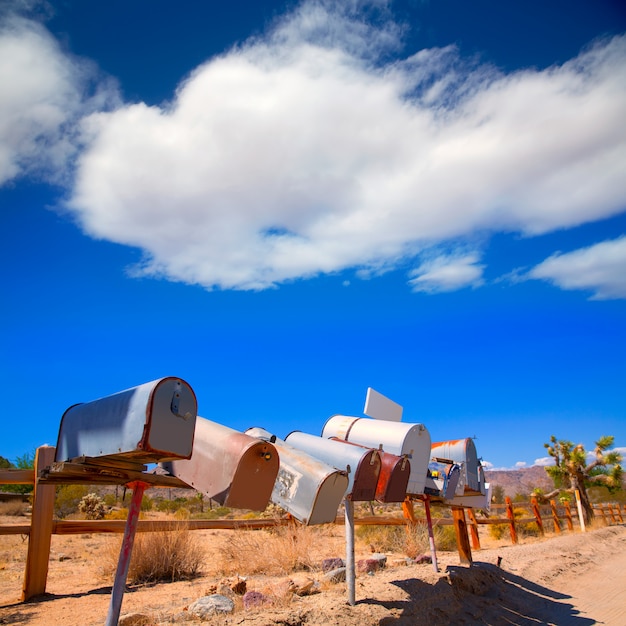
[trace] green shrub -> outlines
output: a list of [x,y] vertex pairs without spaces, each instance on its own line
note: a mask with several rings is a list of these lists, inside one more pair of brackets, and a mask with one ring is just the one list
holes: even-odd
[[88,486],[84,485],[61,485],[57,487],[54,508],[55,515],[61,520],[69,515],[77,512],[79,504],[82,498],[88,494]]
[[103,519],[106,512],[106,508],[102,499],[96,493],[88,493],[87,495],[83,496],[78,504],[78,510],[85,515],[86,519],[91,520],[96,520]]

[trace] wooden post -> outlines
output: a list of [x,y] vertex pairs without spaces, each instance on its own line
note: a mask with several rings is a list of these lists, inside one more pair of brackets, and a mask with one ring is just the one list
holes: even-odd
[[553,498],[550,502],[553,520],[555,533],[558,534],[561,532],[560,521],[559,521],[557,509],[555,500]]
[[623,519],[621,510],[619,504],[616,504],[615,507],[617,516],[618,516],[620,524],[621,523],[623,523]]
[[604,522],[608,525],[608,519],[607,519],[605,510],[603,504],[597,504],[599,505],[594,505],[594,508],[598,509],[598,507],[600,511]]
[[54,504],[56,489],[54,485],[39,484],[39,477],[40,471],[54,463],[55,447],[51,446],[41,446],[36,451],[34,473],[35,478],[31,525],[29,537],[24,581],[21,600],[26,601],[35,596],[45,593],[48,570],[54,511]]
[[457,545],[461,564],[471,566],[472,564],[472,557],[470,544],[467,529],[464,510],[462,507],[452,507],[452,512],[457,541]]
[[473,510],[471,507],[467,509],[468,515],[470,522],[470,529],[472,541],[472,548],[478,550],[482,547],[480,545],[480,540],[478,530],[478,524]]
[[610,516],[613,524],[617,524],[617,519],[615,515],[613,507],[611,503],[608,503],[608,507]]
[[505,499],[506,505],[506,511],[507,517],[509,521],[510,529],[511,540],[513,544],[518,544],[518,539],[516,529],[514,513],[511,498],[507,496]]
[[543,524],[539,507],[537,498],[532,496],[531,501],[531,505],[533,513],[535,517],[538,528],[541,536],[544,536],[544,531]]
[[564,503],[566,518],[568,529],[569,531],[573,531],[573,524],[571,510],[569,501],[565,500]]
[[579,489],[576,489],[575,492],[576,501],[577,505],[578,517],[582,533],[586,532],[586,528],[580,495]]

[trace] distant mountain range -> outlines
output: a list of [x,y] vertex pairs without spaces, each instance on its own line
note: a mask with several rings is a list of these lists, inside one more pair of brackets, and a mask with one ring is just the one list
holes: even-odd
[[513,498],[520,493],[528,497],[534,489],[538,487],[547,492],[553,489],[554,485],[543,466],[533,466],[531,467],[513,470],[485,470],[485,480],[491,484],[493,490],[493,486],[501,486],[504,490],[504,495]]

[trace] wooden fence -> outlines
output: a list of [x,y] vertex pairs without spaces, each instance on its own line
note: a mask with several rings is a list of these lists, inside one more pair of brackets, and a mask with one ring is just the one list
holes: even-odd
[[[103,533],[123,533],[127,523],[123,520],[54,520],[55,484],[46,484],[39,481],[40,468],[48,467],[54,460],[54,448],[45,446],[37,450],[34,470],[0,469],[0,484],[34,484],[31,522],[27,524],[0,525],[0,535],[23,535],[29,538],[22,597],[22,602],[45,592],[52,535]],[[486,517],[479,515],[471,508],[452,507],[452,517],[441,516],[433,518],[433,526],[454,525],[461,563],[472,565],[471,549],[480,550],[479,526],[499,524],[508,526],[512,544],[518,543],[518,528],[522,525],[535,522],[541,535],[551,530],[555,533],[574,530],[574,521],[584,530],[576,510],[572,510],[568,502],[558,504],[552,499],[548,505],[540,505],[534,497],[529,503],[513,503],[509,497],[504,504],[491,506],[492,515],[502,512],[502,517]],[[259,529],[294,523],[291,519],[219,519],[215,520],[187,520],[189,530],[224,529]],[[377,516],[360,517],[354,520],[355,525],[409,525],[426,524],[426,519],[415,515],[413,506],[415,501],[407,500],[402,504],[403,517]],[[619,504],[594,504],[595,514],[607,524],[621,524],[626,513],[626,503],[623,507],[623,515]],[[140,520],[137,526],[137,532],[151,532],[171,529],[171,522]],[[343,524],[344,518],[339,516],[334,523]],[[520,510],[529,512],[527,516],[520,516]]]

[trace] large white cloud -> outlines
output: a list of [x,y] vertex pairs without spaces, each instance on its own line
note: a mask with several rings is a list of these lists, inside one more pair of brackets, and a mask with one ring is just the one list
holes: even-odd
[[7,12],[0,12],[0,185],[27,172],[45,176],[57,182],[62,181],[69,165],[77,150],[75,122],[84,114],[106,106],[117,93],[110,80],[94,88],[90,81],[95,72],[93,65],[83,60],[73,58],[64,53],[50,34],[38,23]]
[[590,290],[594,292],[593,299],[607,299],[626,298],[626,235],[617,239],[603,242],[588,247],[563,254],[556,253],[528,272],[531,278],[547,280],[563,289],[572,290]]
[[[562,66],[503,75],[488,67],[471,66],[461,60],[454,48],[423,50],[411,57],[383,63],[398,46],[400,28],[390,20],[369,27],[367,21],[327,8],[334,3],[305,2],[264,38],[257,38],[198,67],[183,81],[168,108],[134,104],[86,116],[80,128],[86,148],[80,153],[69,207],[89,235],[139,247],[146,254],[139,272],[212,287],[247,289],[264,288],[287,280],[354,267],[379,272],[426,251],[412,276],[414,288],[430,291],[480,284],[482,268],[475,257],[432,266],[433,251],[479,232],[502,230],[535,234],[603,218],[626,209],[626,124],[626,37],[601,42]],[[9,153],[13,176],[42,135],[35,122]],[[58,94],[74,94],[71,72],[50,72],[68,79],[45,91],[39,100],[52,103]],[[53,136],[64,123],[62,116],[44,126]],[[59,50],[46,37],[53,57]],[[25,101],[38,101],[21,89]],[[53,110],[72,110],[72,106],[58,105]]]

